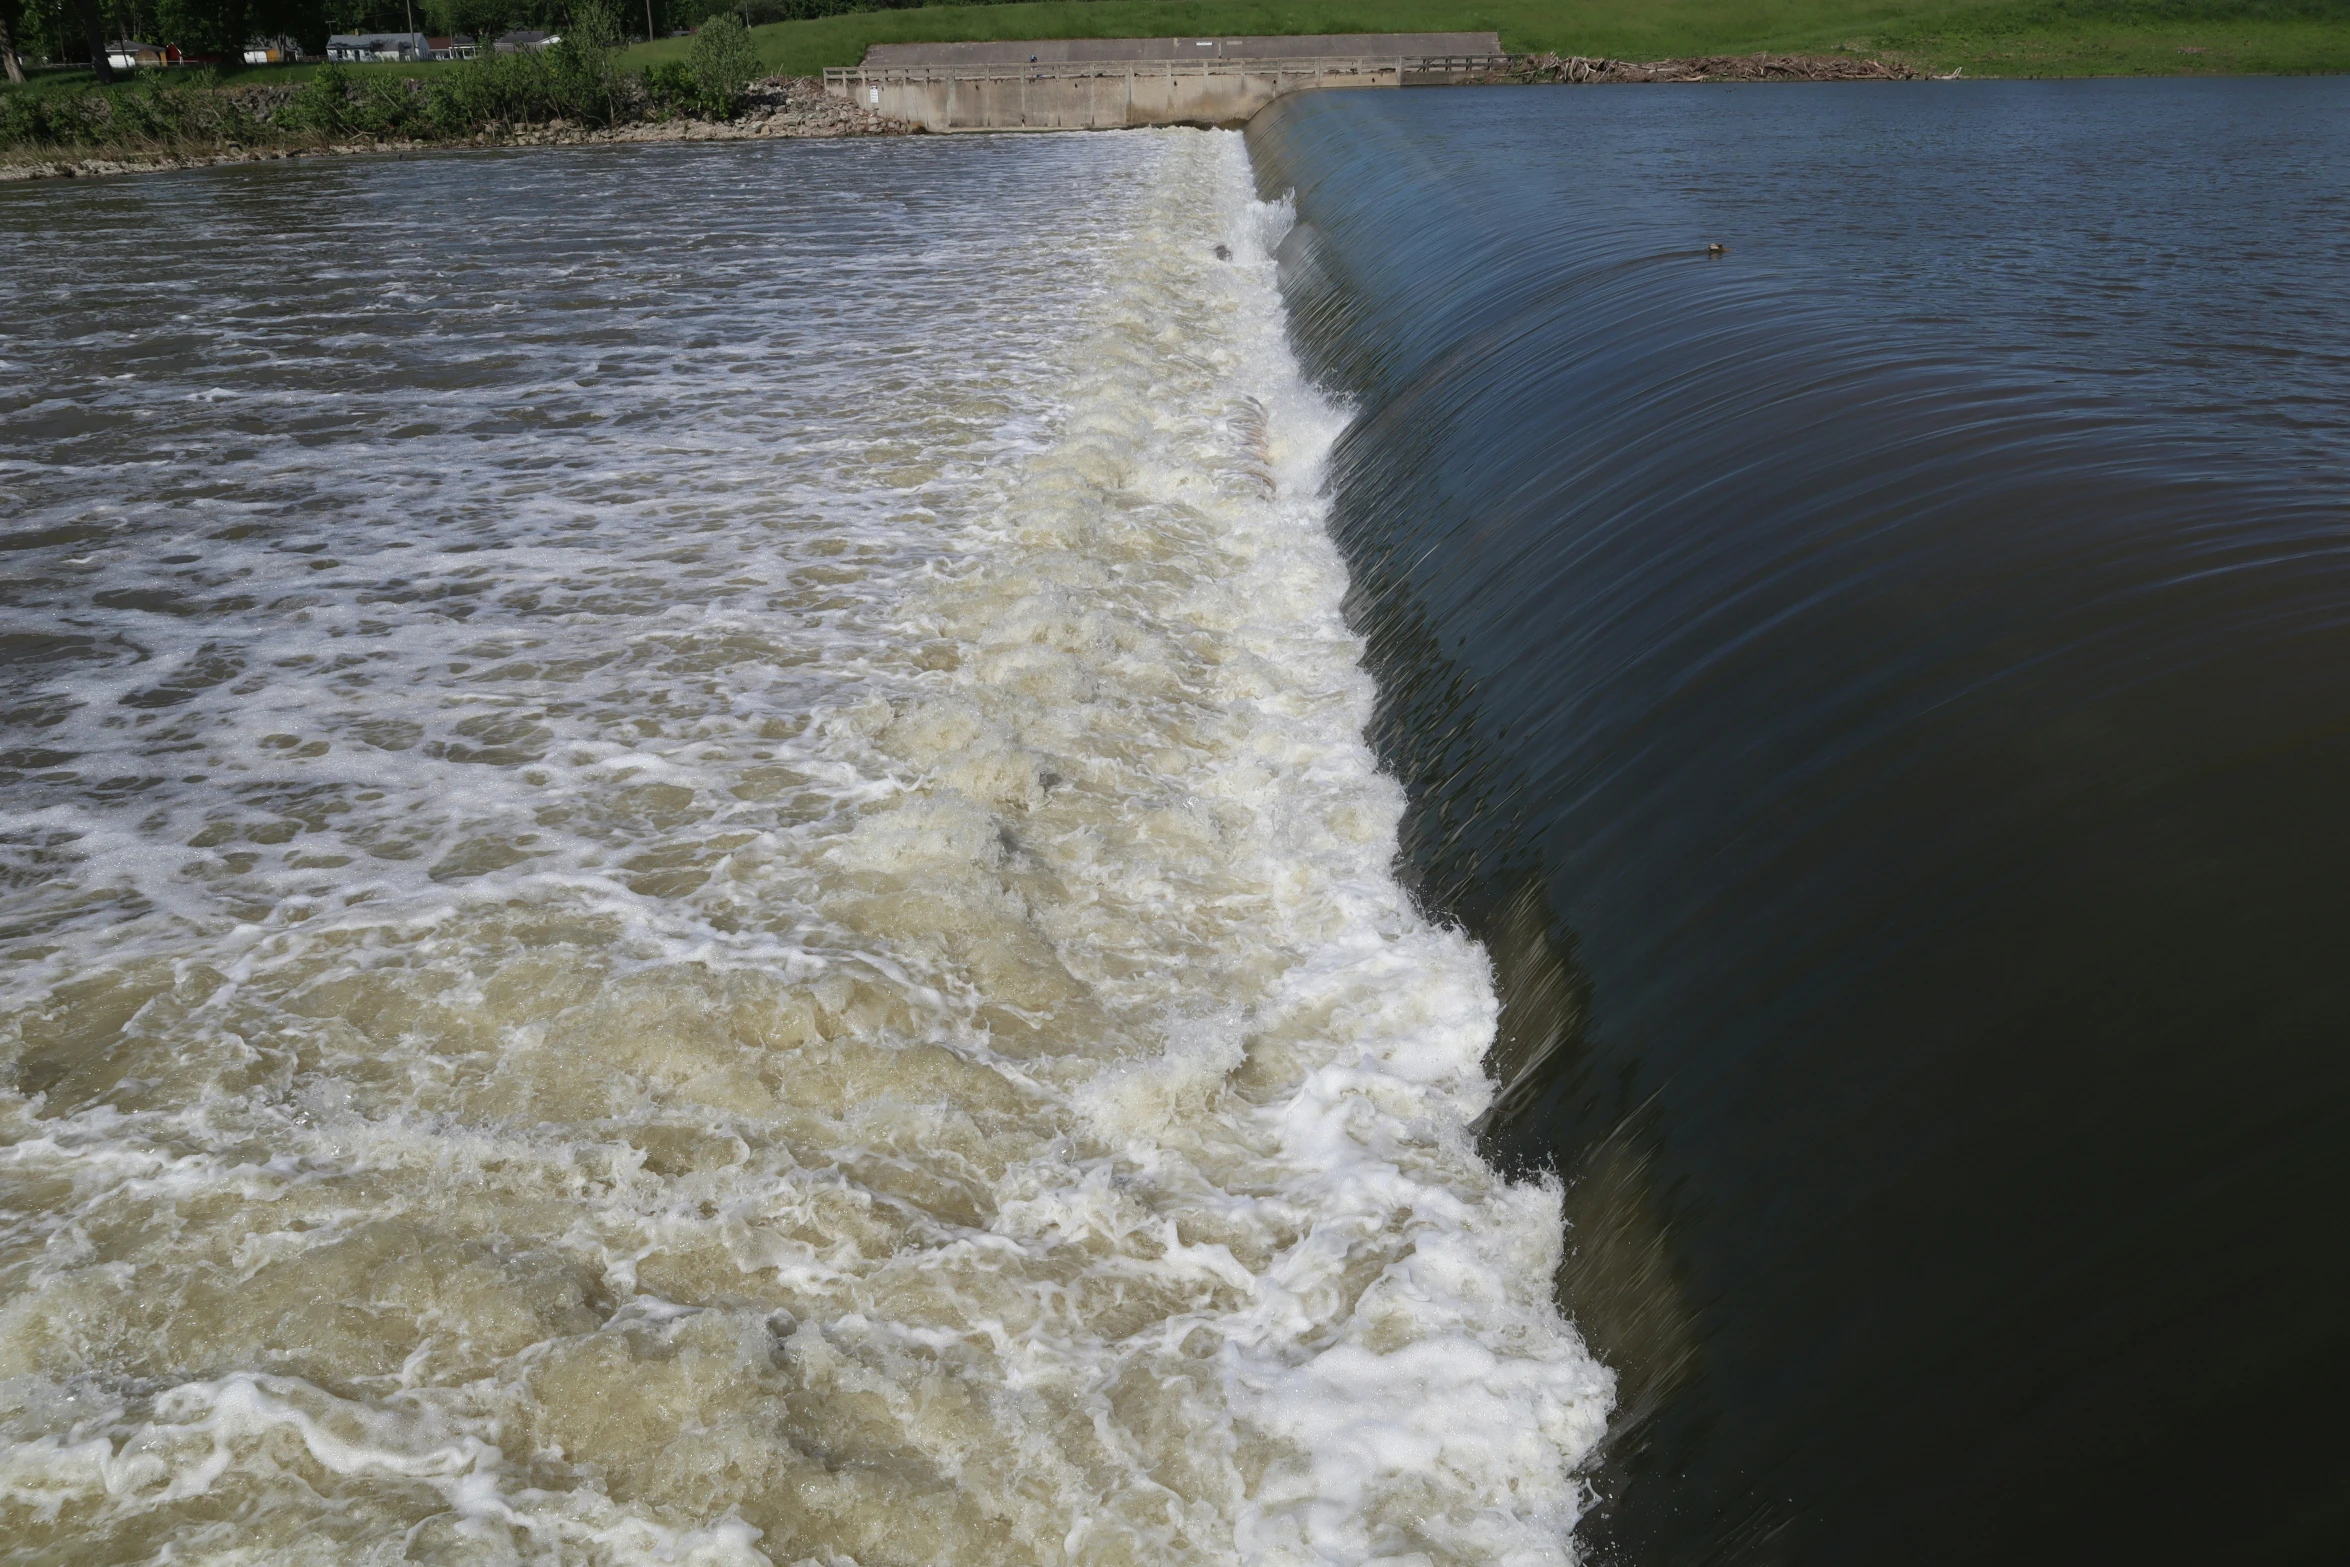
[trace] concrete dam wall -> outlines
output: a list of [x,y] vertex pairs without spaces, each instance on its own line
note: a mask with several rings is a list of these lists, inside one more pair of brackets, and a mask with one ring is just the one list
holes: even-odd
[[933,131],[1103,129],[1175,124],[1237,126],[1285,92],[1336,87],[1392,87],[1484,68],[1501,58],[1497,36],[1487,33],[1225,39],[1078,40],[874,46],[859,67],[827,69],[827,92]]

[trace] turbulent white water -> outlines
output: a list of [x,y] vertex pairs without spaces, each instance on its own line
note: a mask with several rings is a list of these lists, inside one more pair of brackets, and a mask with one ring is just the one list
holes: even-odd
[[1290,360],[1268,252],[1285,214],[1254,201],[1237,135],[1167,134],[422,162],[141,181],[13,198],[49,248],[7,263],[12,318],[63,323],[6,343],[6,980],[0,1170],[0,1550],[21,1561],[1132,1563],[1559,1562],[1612,1386],[1553,1306],[1558,1194],[1499,1181],[1470,1145],[1496,1007],[1481,953],[1417,915],[1391,870],[1402,797],[1362,741],[1373,694],[1339,610],[1345,572],[1322,530],[1318,465],[1340,422]]

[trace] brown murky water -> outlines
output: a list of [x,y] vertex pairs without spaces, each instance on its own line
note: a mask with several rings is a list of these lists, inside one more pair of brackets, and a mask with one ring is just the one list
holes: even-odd
[[1496,1179],[1472,1147],[1495,1004],[1480,951],[1418,915],[1390,872],[1402,799],[1361,740],[1372,702],[1323,521],[1320,463],[1341,422],[1289,359],[1269,251],[1287,216],[1254,200],[1239,139],[1184,132],[1050,141],[620,151],[228,170],[0,194],[4,525],[0,1078],[0,1552],[13,1561],[1090,1563],[1560,1560],[1611,1388],[1552,1304],[1558,1193]]

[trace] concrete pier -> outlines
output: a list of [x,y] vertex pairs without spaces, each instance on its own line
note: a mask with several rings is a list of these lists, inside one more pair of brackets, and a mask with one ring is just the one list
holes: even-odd
[[1285,92],[1341,87],[1396,87],[1486,68],[1502,59],[1494,34],[1426,34],[1224,39],[1077,40],[872,46],[862,66],[826,70],[826,92],[933,131],[1102,129],[1157,125],[1237,126]]

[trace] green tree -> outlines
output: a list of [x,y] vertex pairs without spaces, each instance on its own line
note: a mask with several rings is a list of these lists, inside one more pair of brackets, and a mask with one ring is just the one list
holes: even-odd
[[615,11],[603,0],[576,0],[559,40],[544,53],[552,99],[564,117],[611,125],[624,117],[627,92],[616,56],[623,34]]
[[741,110],[749,83],[759,75],[759,61],[747,29],[738,17],[729,12],[708,18],[695,35],[688,52],[687,64],[703,101],[722,118],[730,118]]
[[323,0],[248,0],[248,24],[254,38],[290,38],[307,54],[322,54],[330,29]]
[[105,35],[97,0],[76,0],[76,7],[86,39],[92,71],[101,84],[111,84],[116,78],[107,56]]
[[157,0],[156,23],[164,36],[158,41],[175,45],[188,55],[217,55],[224,71],[242,68],[244,45],[248,37],[247,0]]
[[426,0],[425,13],[435,31],[446,36],[470,35],[485,54],[490,51],[494,39],[514,27],[517,14],[516,0]]
[[0,65],[10,82],[22,84],[24,76],[19,57],[19,38],[24,30],[25,18],[20,0],[0,0]]

